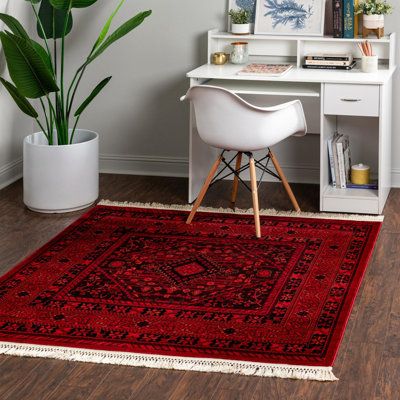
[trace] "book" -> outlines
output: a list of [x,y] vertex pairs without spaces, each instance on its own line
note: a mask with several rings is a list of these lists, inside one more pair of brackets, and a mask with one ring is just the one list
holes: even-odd
[[325,65],[311,65],[303,64],[303,68],[308,69],[323,69],[342,70],[351,70],[355,67],[357,62],[355,61],[354,61],[348,66],[343,66]]
[[346,188],[351,189],[364,189],[377,190],[379,189],[378,182],[372,182],[368,184],[359,185],[355,184],[353,184],[350,182],[346,184]]
[[354,38],[354,0],[343,0],[343,38]]
[[[359,14],[355,14],[354,17],[354,37],[357,37],[359,34],[359,28],[360,18]],[[359,3],[359,0],[354,0],[354,9],[355,7],[355,10]]]
[[251,76],[255,76],[264,75],[277,77],[281,76],[285,74],[292,69],[293,65],[291,64],[266,64],[254,63],[248,65],[243,69],[237,73],[238,75]]
[[332,0],[333,2],[333,37],[336,38],[342,38],[343,36],[343,5],[342,0]]
[[352,62],[353,60],[353,54],[349,53],[341,53],[343,54],[337,53],[339,54],[331,53],[327,54],[321,53],[316,53],[314,54],[309,54],[305,56],[306,61],[307,60],[311,60],[332,61],[347,61]]
[[347,181],[345,172],[344,155],[344,141],[345,139],[343,135],[336,143],[337,153],[338,162],[339,176],[339,183],[340,183],[339,187],[345,190]]
[[311,60],[307,59],[306,61],[305,59],[305,65],[311,65],[330,66],[350,66],[352,63],[352,61],[344,61],[324,60]]
[[333,137],[327,141],[328,146],[328,155],[329,159],[330,173],[332,185],[334,187],[336,187],[336,177],[335,172],[334,159],[333,148],[332,143],[334,139],[334,137]]
[[332,147],[333,151],[332,150],[333,156],[334,168],[334,172],[336,180],[335,183],[335,187],[340,187],[340,183],[339,168],[337,152],[337,148],[336,144],[337,142],[343,135],[340,134],[336,132],[334,135],[332,143]]

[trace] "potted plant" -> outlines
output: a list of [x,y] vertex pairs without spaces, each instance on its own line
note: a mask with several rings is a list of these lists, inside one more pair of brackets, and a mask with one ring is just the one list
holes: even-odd
[[242,35],[249,34],[250,32],[250,14],[248,10],[241,9],[235,10],[231,9],[229,12],[229,16],[231,17],[231,31],[233,34]]
[[[136,28],[150,15],[151,11],[141,12],[127,21],[113,32],[109,33],[112,21],[125,0],[121,0],[105,24],[91,48],[90,52],[76,72],[72,80],[67,83],[65,77],[66,64],[65,49],[65,38],[73,28],[73,8],[87,8],[98,0],[27,0],[36,18],[38,35],[42,44],[32,38],[17,19],[10,15],[0,13],[0,21],[7,27],[0,32],[0,37],[11,82],[1,77],[0,81],[23,112],[34,119],[39,127],[40,131],[25,137],[23,148],[24,202],[28,208],[41,212],[66,212],[84,208],[92,204],[98,197],[98,133],[78,128],[79,119],[91,102],[109,82],[111,77],[105,78],[98,84],[81,104],[76,107],[74,102],[81,81],[89,66],[112,44]],[[37,99],[38,111],[29,99]]]
[[363,14],[363,27],[367,29],[380,29],[384,28],[384,16],[390,14],[393,9],[391,5],[384,0],[365,0],[357,5],[355,11],[356,14]]

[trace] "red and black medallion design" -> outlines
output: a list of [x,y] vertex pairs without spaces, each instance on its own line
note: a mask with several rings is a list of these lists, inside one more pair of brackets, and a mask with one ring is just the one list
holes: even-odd
[[315,366],[332,366],[356,295],[380,229],[380,223],[265,216],[261,218],[262,238],[258,240],[254,237],[253,217],[249,215],[198,213],[192,226],[184,224],[188,213],[181,211],[97,206],[26,260],[21,263],[0,280],[0,341],[201,358],[213,358]]

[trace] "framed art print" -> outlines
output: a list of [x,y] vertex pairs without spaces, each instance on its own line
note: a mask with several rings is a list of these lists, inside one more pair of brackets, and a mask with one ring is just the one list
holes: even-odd
[[326,0],[257,0],[256,5],[255,32],[257,34],[286,35],[300,35],[323,36],[324,32],[325,4]]
[[[243,9],[249,11],[250,15],[251,30],[254,31],[254,27],[256,11],[256,0],[228,0],[228,11],[232,10],[230,9],[236,10]],[[230,16],[228,19],[228,32],[230,28]]]

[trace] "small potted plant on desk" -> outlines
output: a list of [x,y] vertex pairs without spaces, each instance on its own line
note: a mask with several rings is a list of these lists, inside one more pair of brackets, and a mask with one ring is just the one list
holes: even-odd
[[229,12],[229,16],[231,17],[231,31],[233,34],[240,35],[245,35],[250,33],[250,15],[249,11],[242,9],[235,10],[231,9]]
[[[1,77],[0,81],[22,112],[35,120],[41,131],[27,136],[24,141],[23,152],[24,204],[32,210],[47,213],[57,213],[78,210],[89,206],[97,199],[99,191],[99,137],[97,133],[86,129],[78,129],[78,123],[82,114],[92,101],[108,83],[112,77],[106,78],[96,85],[92,91],[77,108],[74,102],[79,85],[86,70],[108,47],[140,25],[152,11],[141,12],[127,21],[109,35],[111,22],[125,0],[120,0],[118,6],[108,19],[98,37],[94,42],[89,53],[76,72],[71,82],[65,82],[66,69],[65,38],[72,29],[73,22],[72,9],[90,7],[98,0],[27,0],[37,21],[38,36],[43,40],[43,45],[33,39],[15,17],[0,13],[0,22],[3,22],[7,29],[0,31],[0,37],[11,82]],[[30,99],[36,99],[40,112],[32,105]]]
[[391,5],[385,0],[365,0],[356,6],[355,14],[363,14],[363,37],[367,37],[371,32],[375,33],[378,38],[384,37],[384,16],[390,14],[393,9]]

